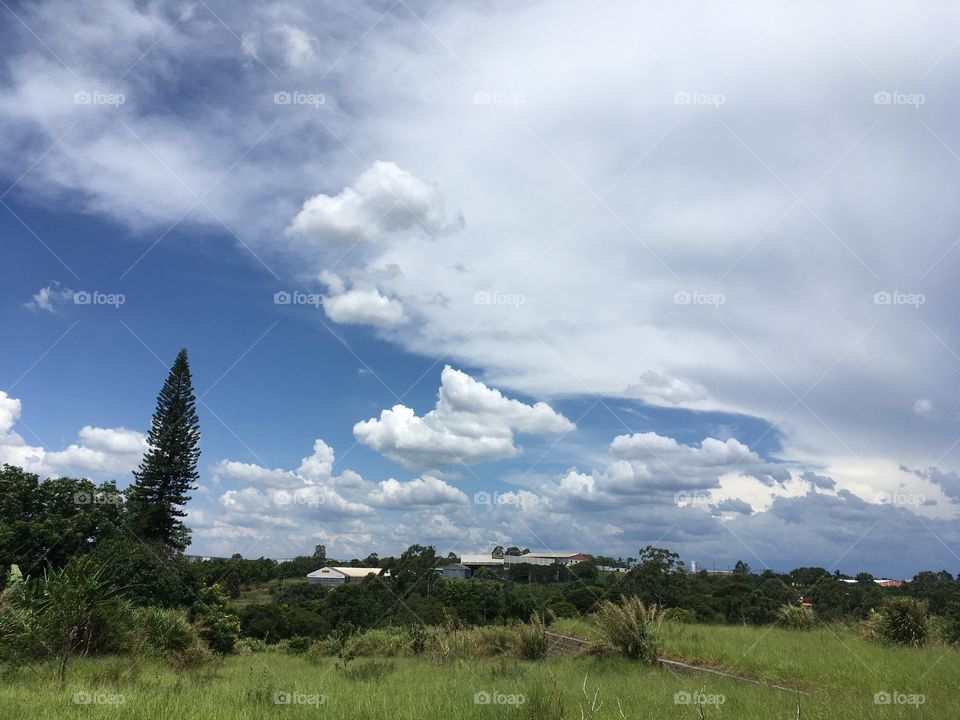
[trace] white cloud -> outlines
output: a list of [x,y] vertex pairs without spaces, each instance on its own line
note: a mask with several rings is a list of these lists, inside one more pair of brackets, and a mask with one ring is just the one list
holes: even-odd
[[43,310],[52,314],[55,313],[57,305],[71,301],[73,299],[74,291],[61,285],[58,281],[53,281],[48,285],[41,288],[33,295],[31,300],[24,305],[31,310]]
[[388,508],[396,508],[416,506],[428,506],[450,504],[465,504],[469,502],[467,497],[462,491],[431,475],[426,475],[407,482],[401,482],[391,478],[379,483],[377,490],[368,496],[368,502],[374,506]]
[[104,428],[85,426],[78,432],[78,442],[71,444],[62,450],[50,450],[40,446],[31,446],[13,429],[20,418],[22,408],[20,400],[9,396],[6,392],[0,390],[0,462],[19,466],[41,476],[77,475],[99,479],[126,479],[137,467],[148,447],[145,434],[124,428]]
[[287,235],[320,244],[330,244],[348,247],[356,243],[379,241],[392,234],[419,231],[432,235],[441,231],[445,218],[444,200],[437,188],[425,182],[391,162],[377,161],[337,195],[319,194],[307,199],[286,230]]
[[535,433],[559,433],[572,431],[576,425],[541,401],[530,405],[503,396],[498,390],[490,388],[460,371],[446,365],[441,375],[441,386],[435,408],[422,417],[418,417],[412,409],[398,404],[391,409],[382,411],[380,417],[357,423],[352,430],[358,441],[408,467],[429,467],[475,463],[512,457],[521,452],[514,442],[514,432]]
[[914,414],[920,417],[929,417],[933,412],[933,402],[928,398],[921,398],[916,400],[913,406],[913,410]]
[[324,297],[322,302],[326,315],[335,322],[345,324],[359,324],[385,327],[400,325],[408,322],[401,303],[383,295],[376,288],[364,289],[355,289]]

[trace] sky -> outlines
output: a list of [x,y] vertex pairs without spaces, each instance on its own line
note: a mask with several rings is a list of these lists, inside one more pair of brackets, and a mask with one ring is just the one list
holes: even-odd
[[956,322],[958,248],[960,9],[940,3],[663,3],[484,2],[458,6],[406,0],[344,3],[3,1],[0,16],[0,459],[37,473],[129,482],[143,452],[157,392],[179,348],[189,349],[202,432],[199,486],[187,507],[195,554],[290,557],[324,543],[332,558],[393,554],[414,543],[433,544],[441,554],[486,551],[497,545],[634,557],[646,544],[670,548],[702,567],[726,568],[741,559],[757,570],[812,566],[905,578],[922,569],[960,571],[960,325]]

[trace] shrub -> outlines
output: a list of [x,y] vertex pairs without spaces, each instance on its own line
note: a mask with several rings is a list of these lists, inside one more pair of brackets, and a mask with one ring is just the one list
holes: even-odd
[[74,557],[63,569],[46,571],[42,582],[30,582],[20,601],[26,605],[30,614],[30,634],[46,648],[52,649],[57,659],[56,676],[62,685],[65,681],[68,662],[73,655],[100,654],[119,650],[125,642],[132,614],[130,603],[121,596],[122,589],[107,581],[103,566],[98,566],[88,557]]
[[197,601],[190,610],[191,617],[199,626],[201,635],[213,651],[225,654],[232,652],[241,628],[239,619],[227,610],[227,597],[220,587],[216,584],[210,587],[203,588],[199,591]]
[[290,654],[298,655],[306,653],[311,644],[310,638],[302,636],[297,636],[287,641],[285,650]]
[[662,618],[666,621],[682,624],[692,624],[696,622],[696,614],[691,609],[674,607],[664,610]]
[[544,657],[547,651],[546,628],[542,617],[534,611],[529,623],[518,625],[516,634],[517,642],[516,647],[518,656],[523,659],[530,660],[538,660]]
[[655,604],[648,606],[638,597],[621,598],[622,605],[618,605],[608,600],[601,603],[594,617],[596,625],[605,638],[606,645],[627,658],[653,664],[659,656],[660,648],[659,628],[662,622],[662,613]]
[[149,607],[140,609],[135,613],[136,635],[136,643],[141,646],[138,650],[145,645],[164,655],[184,651],[197,640],[197,634],[186,613],[180,610]]
[[785,627],[798,630],[807,630],[812,628],[815,624],[815,618],[813,610],[809,607],[789,604],[784,604],[779,609],[777,613],[778,622]]
[[878,612],[872,613],[863,626],[864,638],[895,645],[920,647],[925,644],[929,631],[929,624],[926,602],[907,597],[894,597],[888,599]]

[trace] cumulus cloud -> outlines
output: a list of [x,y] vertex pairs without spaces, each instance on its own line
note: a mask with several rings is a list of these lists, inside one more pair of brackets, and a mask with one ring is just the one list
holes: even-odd
[[419,418],[411,408],[399,404],[390,409],[382,411],[380,417],[357,423],[352,430],[358,441],[408,467],[435,467],[459,464],[469,464],[512,457],[521,452],[514,442],[514,433],[560,433],[573,431],[576,425],[542,401],[531,405],[504,397],[500,391],[490,388],[461,371],[445,366],[442,372],[438,400],[433,410]]
[[322,303],[326,315],[335,322],[345,324],[356,324],[383,327],[401,325],[407,322],[402,303],[383,295],[374,287],[354,287],[348,290],[343,280],[332,273],[326,272],[321,275],[321,279],[327,286],[330,294],[323,298]]
[[0,390],[0,464],[6,463],[18,466],[42,476],[76,475],[98,479],[121,479],[131,473],[138,465],[148,447],[145,434],[124,428],[102,428],[86,425],[78,432],[78,441],[61,450],[52,450],[39,446],[30,446],[14,428],[20,418],[22,409],[20,400]]
[[386,508],[399,508],[424,505],[429,506],[451,504],[468,504],[468,498],[463,492],[440,479],[430,475],[425,475],[408,482],[401,482],[391,478],[379,483],[376,490],[368,496],[368,501],[373,505]]
[[306,200],[285,231],[287,235],[316,243],[347,247],[362,242],[376,242],[394,234],[418,231],[433,235],[442,229],[445,218],[444,199],[436,187],[420,179],[390,161],[377,161],[337,195],[318,194]]

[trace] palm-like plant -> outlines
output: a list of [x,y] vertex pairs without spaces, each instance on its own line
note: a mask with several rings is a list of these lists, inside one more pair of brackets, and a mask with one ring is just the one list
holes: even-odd
[[622,597],[619,605],[608,600],[603,601],[599,606],[594,618],[595,623],[605,638],[607,646],[615,650],[625,657],[651,664],[655,663],[659,655],[661,646],[659,631],[663,616],[656,604],[646,606],[639,597]]
[[97,566],[86,557],[76,557],[61,570],[46,570],[42,584],[32,588],[32,596],[28,602],[32,608],[31,628],[33,636],[57,661],[57,677],[62,685],[65,681],[69,658],[75,655],[84,655],[114,649],[119,645],[128,627],[131,610],[130,604],[123,596],[123,589],[109,582],[102,566]]

